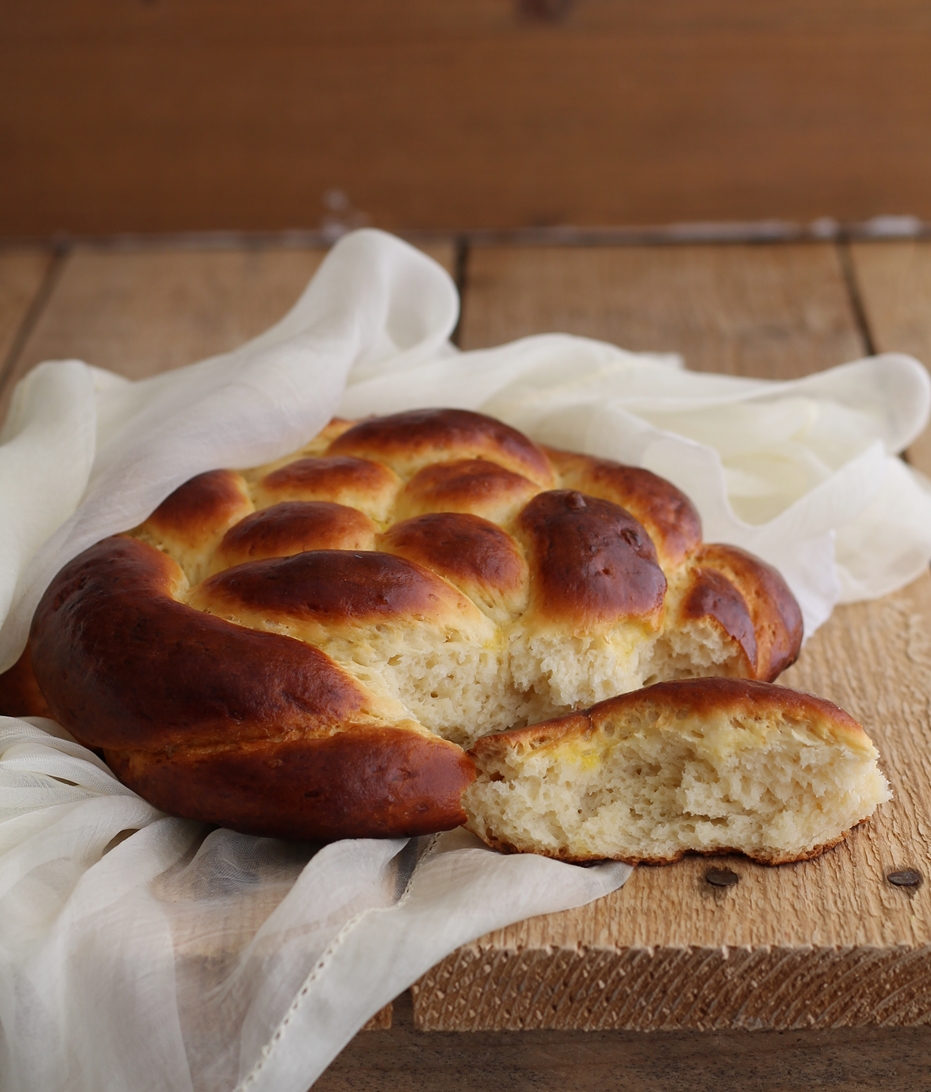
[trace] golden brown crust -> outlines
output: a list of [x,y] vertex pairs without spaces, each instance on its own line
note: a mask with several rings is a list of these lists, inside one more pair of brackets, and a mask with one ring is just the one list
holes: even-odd
[[384,519],[401,486],[401,481],[391,469],[376,462],[351,456],[306,457],[294,460],[269,473],[258,482],[256,488],[257,500],[263,504],[272,504],[288,500],[321,500],[355,507],[376,519]]
[[520,513],[519,527],[527,539],[533,586],[533,611],[546,622],[569,627],[574,632],[597,630],[629,618],[659,623],[666,589],[666,579],[657,561],[655,549],[643,526],[625,511],[612,503],[570,491],[550,491],[538,494]]
[[221,613],[240,607],[247,611],[261,611],[266,618],[312,620],[337,629],[355,623],[379,623],[401,618],[417,619],[440,618],[475,610],[466,598],[420,564],[383,552],[318,550],[282,558],[274,558],[243,564],[208,579],[200,585],[190,600],[201,608]]
[[500,754],[505,751],[525,748],[534,749],[551,745],[567,739],[583,739],[593,731],[591,715],[592,709],[568,714],[530,725],[484,736],[473,744],[470,753],[482,760]]
[[718,625],[724,632],[738,643],[743,653],[745,674],[750,678],[757,674],[758,652],[754,623],[745,599],[734,585],[720,573],[712,569],[697,567],[690,573],[690,583],[679,608],[679,616],[682,621],[709,620]]
[[582,738],[601,729],[608,720],[619,720],[627,716],[634,722],[634,712],[653,707],[668,713],[680,708],[698,716],[725,715],[751,717],[760,713],[775,712],[789,720],[825,722],[833,733],[843,733],[869,742],[864,729],[854,718],[828,700],[803,692],[755,680],[713,677],[662,682],[605,700],[584,711],[483,737],[472,746],[471,753],[481,759],[517,747],[539,747],[570,738]]
[[58,574],[37,608],[32,631],[33,661],[38,682],[56,718],[88,747],[158,750],[192,744],[205,745],[337,730],[349,720],[365,720],[368,702],[364,690],[318,649],[283,636],[238,627],[177,602],[172,595],[181,578],[172,559],[137,540],[119,537],[105,540],[78,556]]
[[280,503],[247,516],[228,530],[218,547],[214,563],[216,568],[223,569],[249,561],[275,557],[284,557],[303,552],[322,549],[371,550],[374,546],[376,526],[366,515],[354,508],[325,501],[293,501]]
[[499,599],[516,612],[522,605],[527,585],[527,566],[514,540],[498,526],[478,516],[462,513],[431,513],[394,524],[378,541],[379,549],[414,561],[446,578],[472,598],[481,601],[487,597]]
[[543,451],[523,434],[499,421],[473,411],[446,409],[422,409],[359,422],[336,439],[329,447],[330,454],[349,454],[377,460],[391,466],[399,473],[409,477],[426,464],[468,459],[486,459],[506,469],[528,478],[544,489],[553,485],[552,468]]
[[466,820],[459,798],[475,776],[473,764],[459,747],[440,739],[393,728],[349,729],[327,737],[250,743],[246,745],[156,752],[142,751],[105,752],[105,758],[123,782],[163,811],[185,818],[216,822],[245,833],[325,842],[341,838],[414,836],[454,828]]
[[[244,629],[175,602],[171,595],[182,579],[171,559],[141,542],[121,537],[106,539],[75,559],[57,576],[37,609],[32,636],[40,683],[55,716],[84,745],[103,749],[119,777],[154,803],[178,815],[230,825],[250,832],[307,838],[351,837],[370,829],[390,836],[456,826],[462,821],[458,798],[474,774],[461,749],[422,732],[381,724],[363,688],[317,649],[283,636]],[[340,799],[354,801],[360,812],[350,822]],[[269,818],[263,825],[258,802],[264,792]]]
[[795,661],[801,648],[803,633],[803,622],[800,608],[784,580],[777,570],[748,552],[733,546],[718,544],[709,544],[701,547],[695,554],[695,561],[700,567],[718,572],[739,590],[749,610],[757,646],[754,674],[757,679],[770,682]]
[[[866,749],[872,746],[862,726],[846,712],[824,698],[754,680],[723,678],[703,678],[664,682],[600,702],[588,710],[522,728],[510,730],[480,738],[469,751],[479,770],[494,766],[509,752],[525,753],[586,740],[599,734],[614,737],[628,725],[636,733],[638,726],[653,717],[674,718],[679,710],[699,719],[721,717],[752,720],[769,715],[814,728],[825,737],[844,737]],[[684,850],[670,856],[624,855],[613,858],[629,864],[670,864],[688,855],[713,856],[739,854],[766,865],[780,865],[814,858],[843,840],[850,832],[851,827],[834,837],[796,853],[756,852],[733,846],[704,851]],[[484,827],[480,836],[493,848],[506,853],[534,852],[572,863],[591,861],[593,856],[573,854],[568,848],[519,847]]]
[[539,491],[539,487],[527,478],[484,459],[468,459],[430,465],[421,469],[407,485],[399,497],[395,517],[400,519],[425,513],[440,512],[456,512],[469,513],[504,524]]
[[[611,859],[633,866],[639,865],[658,866],[671,864],[690,856],[712,857],[730,855],[738,855],[765,866],[777,866],[797,863],[815,858],[842,842],[855,828],[851,827],[834,838],[795,855],[780,855],[764,856],[733,847],[705,851],[683,850],[671,856],[659,857],[621,856]],[[589,864],[598,859],[573,855],[560,850],[552,851],[545,848],[530,850],[518,848],[506,840],[486,832],[483,839],[489,847],[506,854],[514,854],[530,852],[574,864]],[[855,826],[860,826],[870,821],[866,817]]]
[[196,476],[175,490],[150,516],[143,527],[152,537],[180,540],[195,548],[214,542],[229,528],[253,509],[243,478],[237,473],[227,470],[214,470]]
[[558,473],[563,487],[575,489],[588,495],[613,502],[631,513],[647,530],[663,562],[674,565],[681,564],[701,543],[701,523],[699,514],[689,499],[671,483],[645,469],[627,466],[608,460],[546,448],[547,453]]
[[710,677],[697,679],[683,679],[664,682],[601,702],[587,712],[597,729],[606,717],[622,716],[626,711],[651,704],[666,709],[679,707],[689,710],[699,716],[723,713],[732,716],[777,713],[785,719],[808,723],[823,723],[831,733],[844,733],[869,743],[864,729],[852,716],[828,700],[803,692],[756,680]]

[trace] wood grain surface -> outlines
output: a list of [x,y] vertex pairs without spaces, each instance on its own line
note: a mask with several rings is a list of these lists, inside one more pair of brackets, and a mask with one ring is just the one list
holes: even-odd
[[639,247],[474,247],[469,251],[465,272],[467,286],[459,342],[466,349],[488,346],[532,333],[561,331],[604,339],[628,349],[682,353],[689,368],[765,378],[793,378],[862,356],[864,344],[853,313],[836,246],[817,244]]
[[381,227],[451,230],[560,224],[599,225],[711,220],[858,220],[892,211],[931,218],[931,64],[931,19],[923,0],[762,0],[750,5],[718,0],[619,3],[608,0],[399,0],[384,2],[198,0],[115,3],[102,0],[9,0],[0,41],[0,130],[4,139],[0,233],[9,235],[194,230],[284,230],[366,218]]
[[[851,246],[851,258],[873,346],[878,353],[894,351],[910,353],[931,369],[931,241],[915,241],[858,243]],[[927,430],[909,449],[909,460],[927,474],[931,474],[931,430]]]

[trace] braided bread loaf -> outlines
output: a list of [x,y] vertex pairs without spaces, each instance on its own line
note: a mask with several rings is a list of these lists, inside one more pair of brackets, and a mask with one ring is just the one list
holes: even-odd
[[32,668],[53,715],[82,743],[100,749],[121,780],[165,811],[254,833],[308,839],[413,834],[450,828],[465,821],[461,795],[476,773],[464,749],[486,734],[560,715],[657,681],[710,675],[771,680],[797,657],[801,639],[801,613],[783,580],[771,567],[735,547],[703,544],[697,511],[675,487],[645,470],[542,448],[512,428],[480,414],[456,410],[423,410],[354,422],[335,420],[301,452],[258,470],[206,472],[179,488],[134,532],[102,541],[70,562],[55,578],[36,611],[31,636]]

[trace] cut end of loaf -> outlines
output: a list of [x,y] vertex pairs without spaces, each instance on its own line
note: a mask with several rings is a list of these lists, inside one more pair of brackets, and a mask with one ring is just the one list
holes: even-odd
[[661,684],[605,701],[586,712],[481,739],[470,752],[479,774],[462,798],[470,829],[496,848],[518,852],[534,852],[569,861],[608,859],[665,864],[689,853],[740,852],[763,863],[778,864],[812,857],[836,843],[892,795],[877,765],[877,751],[859,724],[828,701],[767,684],[728,679],[701,679]]

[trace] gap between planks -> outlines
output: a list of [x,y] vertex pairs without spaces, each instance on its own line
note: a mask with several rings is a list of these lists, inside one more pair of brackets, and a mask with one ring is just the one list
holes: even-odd
[[[15,366],[23,348],[51,293],[60,260],[51,251],[38,247],[0,251],[0,394],[11,385]],[[0,412],[0,424],[5,413]]]

